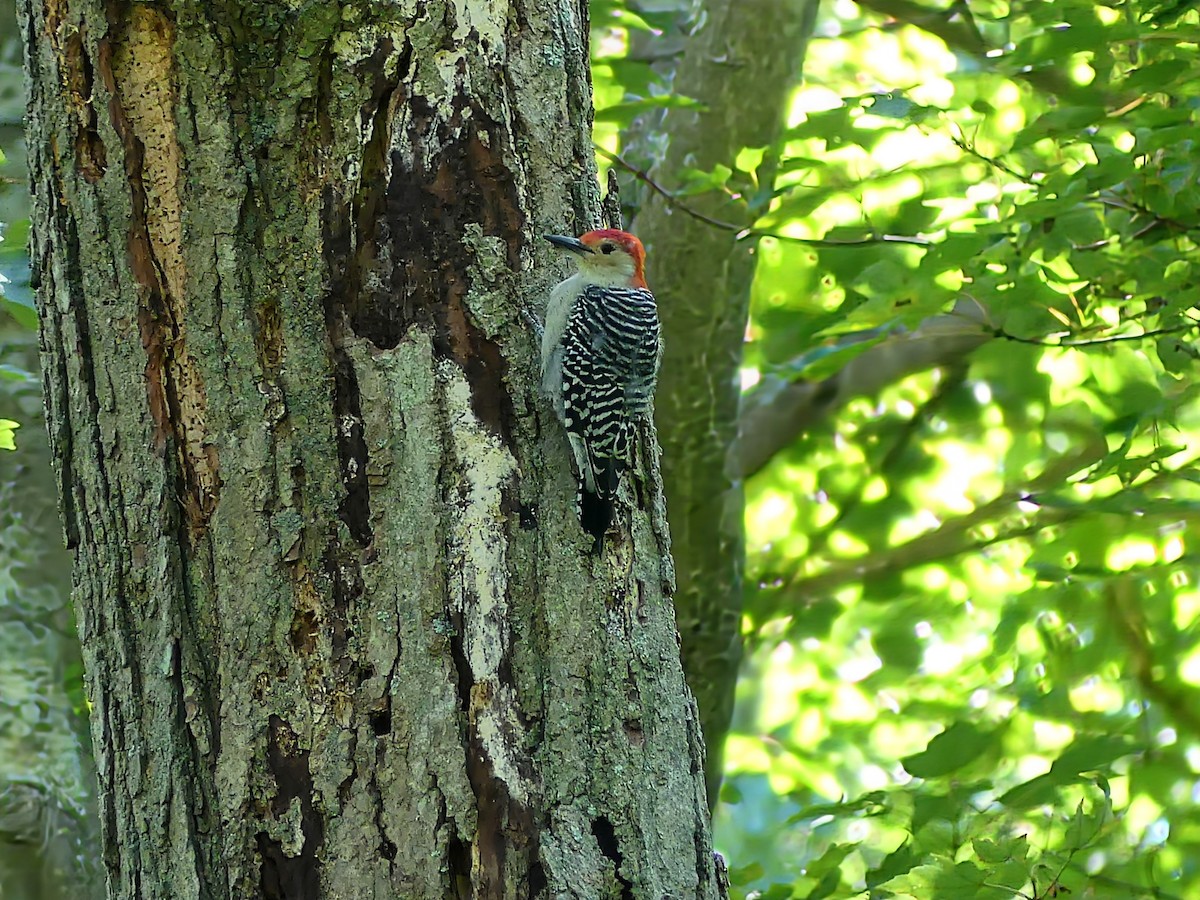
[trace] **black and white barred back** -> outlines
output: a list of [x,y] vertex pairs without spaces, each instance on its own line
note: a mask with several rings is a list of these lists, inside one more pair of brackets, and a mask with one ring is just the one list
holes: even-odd
[[587,489],[594,486],[596,497],[610,508],[623,470],[631,465],[638,421],[647,413],[656,383],[661,353],[660,325],[653,295],[648,289],[593,286],[586,287],[569,315],[563,339],[563,409],[567,434],[583,443],[591,473],[581,473]]

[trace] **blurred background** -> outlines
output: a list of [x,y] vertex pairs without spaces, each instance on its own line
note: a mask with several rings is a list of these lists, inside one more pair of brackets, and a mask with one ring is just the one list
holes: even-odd
[[[699,378],[665,386],[658,412],[681,585],[680,625],[709,740],[716,840],[729,863],[736,898],[1200,898],[1200,468],[1200,405],[1196,388],[1200,214],[1200,13],[1184,2],[928,0],[591,0],[597,160],[618,179],[624,217],[651,247],[650,282],[661,296],[686,286],[687,304],[663,304],[668,333],[709,335],[667,345],[717,372],[729,366],[731,399],[703,429],[689,419]],[[85,701],[38,382],[37,339],[26,252],[28,200],[22,145],[23,88],[13,0],[0,0],[0,804],[0,898],[94,897],[98,878]],[[730,483],[710,492],[688,460],[707,452]],[[695,558],[715,560],[734,584],[704,590]],[[710,236],[725,243],[718,276],[708,272]],[[721,498],[717,510],[687,499],[702,493]]]
[[102,889],[92,798],[94,786],[79,647],[70,608],[71,558],[64,548],[45,428],[38,368],[37,334],[27,253],[29,195],[22,136],[25,96],[14,0],[0,0],[0,898],[20,900],[99,897]]

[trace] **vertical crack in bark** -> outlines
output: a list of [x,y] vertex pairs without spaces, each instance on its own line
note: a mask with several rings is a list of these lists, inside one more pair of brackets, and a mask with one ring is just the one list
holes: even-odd
[[[709,886],[715,883],[719,898],[727,896],[716,875],[710,827],[710,812],[705,798],[697,798],[692,829],[697,879],[697,898],[709,896]],[[686,701],[687,713],[685,727],[690,751],[691,773],[695,779],[702,778],[706,755],[698,709],[695,698],[688,694]]]
[[471,388],[472,411],[479,420],[508,447],[514,447],[515,412],[506,381],[508,365],[497,344],[472,323],[462,304],[463,296],[458,293],[447,310],[446,322],[449,341],[454,357],[464,369]]
[[373,77],[371,93],[359,111],[360,121],[370,123],[370,134],[364,146],[358,182],[348,210],[344,205],[337,211],[344,222],[345,242],[337,265],[343,284],[337,292],[338,301],[356,334],[371,340],[379,347],[393,348],[401,336],[391,334],[383,325],[385,318],[376,311],[376,306],[386,308],[385,299],[381,294],[387,287],[380,258],[389,251],[380,241],[378,230],[384,206],[387,184],[388,154],[393,116],[404,100],[403,80],[409,75],[412,59],[412,46],[406,43],[397,55],[395,75],[387,76],[388,61],[395,50],[391,40],[385,39],[363,65]]
[[293,651],[302,656],[308,656],[316,650],[319,633],[319,622],[315,609],[297,609],[294,613],[289,633]]
[[[355,540],[364,548],[371,543],[373,536],[371,521],[370,494],[367,471],[369,463],[359,386],[353,362],[339,342],[334,344],[333,408],[335,417],[336,441],[345,495],[338,509],[339,516]],[[330,333],[340,333],[340,328],[334,326]]]
[[277,298],[273,296],[268,296],[255,306],[255,323],[254,340],[257,359],[264,378],[272,382],[277,378],[283,357],[282,320]]
[[[353,322],[364,297],[364,280],[372,283],[371,262],[378,251],[375,235],[375,224],[385,182],[385,158],[392,102],[399,81],[408,74],[412,49],[406,45],[396,62],[396,74],[388,77],[388,64],[395,54],[393,42],[386,37],[363,63],[361,77],[373,79],[371,93],[360,114],[372,122],[371,136],[364,147],[359,189],[350,203],[331,184],[322,191],[321,220],[324,258],[330,286],[325,302],[326,327],[330,337],[334,371],[334,416],[339,458],[346,495],[339,508],[339,515],[356,541],[365,548],[372,539],[369,483],[367,479],[368,452],[364,432],[360,394],[354,364],[346,350],[345,321]],[[325,74],[333,64],[333,49],[326,47],[318,81],[318,95],[329,92]],[[333,139],[326,104],[317,104],[318,131],[322,139]]]
[[55,52],[58,58],[60,81],[69,104],[69,112],[75,120],[75,163],[80,172],[89,183],[95,184],[107,171],[107,149],[99,133],[98,117],[93,100],[94,74],[92,62],[86,47],[86,30],[84,26],[64,26],[59,18],[62,10],[57,10],[53,23],[48,10],[47,25]]
[[450,838],[447,850],[449,889],[453,891],[453,897],[457,900],[475,900],[475,893],[472,888],[471,874],[472,870],[472,859],[471,844],[463,841],[456,834]]
[[614,877],[621,887],[621,900],[634,900],[633,884],[620,872],[624,861],[619,845],[618,839],[612,822],[606,816],[600,816],[592,820],[592,833],[602,854],[614,864]]
[[[90,342],[82,286],[68,268],[66,289],[59,289],[52,260],[57,257],[70,263],[78,249],[78,240],[74,221],[58,198],[64,195],[59,173],[52,168],[48,175],[51,184],[42,191],[50,198],[48,212],[53,226],[43,238],[36,229],[33,234],[34,240],[45,240],[45,256],[40,265],[44,283],[42,296],[52,298],[67,296],[71,319],[75,322],[76,346],[71,348],[65,316],[60,316],[57,302],[44,303],[42,320],[43,336],[46,345],[61,348],[53,356],[55,367],[54,377],[45,377],[43,388],[51,450],[58,474],[65,542],[68,549],[77,550],[81,541],[81,530],[87,531],[88,523],[86,498],[82,497],[82,483],[76,476],[76,429],[89,428],[94,447],[100,447],[94,377],[91,366]],[[74,406],[70,400],[71,378],[68,365],[68,358],[77,359],[85,376],[89,406],[86,424],[76,421]],[[54,252],[53,243],[56,236],[64,236],[70,250]],[[99,465],[103,473],[104,457],[99,455]]]
[[338,687],[343,689],[346,697],[352,696],[354,691],[353,661],[349,645],[352,635],[350,623],[354,620],[351,607],[363,594],[364,586],[358,552],[350,548],[343,547],[335,538],[331,538],[324,556],[325,571],[332,586],[332,602],[325,625],[330,639],[330,669]]
[[[380,785],[378,775],[388,770],[386,758],[387,741],[379,740],[375,742],[375,764],[372,768],[367,783],[367,792],[372,802],[374,827],[380,839],[376,849],[380,857],[387,860],[390,869],[399,852],[397,844],[388,835],[384,814],[384,791]],[[387,709],[387,732],[374,731],[377,736],[384,737],[391,732],[390,700]],[[373,729],[378,727],[378,719],[372,722]]]
[[309,764],[310,750],[300,748],[298,737],[286,721],[273,713],[269,718],[266,765],[276,784],[276,792],[271,804],[272,829],[255,835],[261,860],[260,889],[265,900],[320,900],[320,850],[324,842],[324,821],[314,805],[314,786]]
[[183,249],[182,152],[174,124],[177,96],[173,54],[174,24],[163,11],[149,4],[137,4],[119,11],[111,36],[98,44],[97,65],[109,94],[111,122],[123,141],[125,172],[130,191],[131,217],[127,243],[131,269],[140,289],[139,327],[147,359],[145,372],[149,409],[155,429],[155,448],[161,457],[172,443],[180,464],[183,501],[193,539],[202,533],[217,503],[220,486],[217,451],[206,435],[206,396],[199,369],[186,344],[187,278]]
[[344,327],[335,292],[326,305],[326,326],[329,335],[333,368],[333,407],[335,436],[342,483],[346,492],[338,508],[338,515],[355,541],[362,547],[370,546],[373,538],[371,519],[370,486],[368,476],[369,457],[358,380],[353,361],[345,346]]

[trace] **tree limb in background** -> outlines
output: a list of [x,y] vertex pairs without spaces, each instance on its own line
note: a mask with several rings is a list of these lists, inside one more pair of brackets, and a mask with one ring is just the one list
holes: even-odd
[[[860,354],[835,374],[823,380],[790,382],[772,377],[746,398],[742,412],[740,433],[729,457],[730,470],[745,479],[762,469],[775,454],[792,443],[800,435],[856,397],[869,396],[909,375],[960,361],[965,356],[997,336],[986,324],[983,311],[973,303],[961,301],[951,313],[930,318],[912,332],[898,332]],[[859,341],[870,335],[854,337]]]
[[1188,730],[1193,737],[1200,737],[1200,716],[1197,712],[1194,698],[1188,696],[1182,688],[1166,684],[1161,673],[1163,662],[1155,657],[1155,643],[1144,611],[1140,608],[1143,600],[1135,580],[1129,576],[1109,583],[1105,592],[1105,601],[1117,634],[1127,649],[1133,677],[1146,696],[1166,709],[1182,727]]
[[[772,458],[821,421],[827,419],[855,397],[872,396],[905,377],[935,368],[957,365],[978,347],[997,339],[1050,348],[1084,349],[1196,330],[1200,323],[1190,319],[1177,326],[1079,341],[1048,340],[1011,334],[988,324],[986,309],[966,297],[948,314],[931,317],[912,331],[897,331],[848,362],[841,370],[821,381],[790,381],[770,375],[744,401],[738,442],[730,449],[729,470],[746,479],[766,466]],[[844,346],[876,336],[877,329],[847,337]]]
[[781,587],[791,599],[793,615],[822,597],[830,595],[843,587],[969,552],[974,552],[996,543],[1033,533],[1083,514],[1083,510],[1068,508],[1047,508],[1039,510],[1036,516],[986,537],[979,537],[972,532],[978,527],[1011,514],[1020,502],[1031,502],[1032,492],[1051,490],[1064,483],[1069,476],[1099,461],[1108,450],[1103,437],[1093,434],[1077,452],[1052,460],[1038,477],[1020,488],[1008,490],[963,515],[954,518],[906,542],[872,554],[843,562],[807,577],[786,581]]

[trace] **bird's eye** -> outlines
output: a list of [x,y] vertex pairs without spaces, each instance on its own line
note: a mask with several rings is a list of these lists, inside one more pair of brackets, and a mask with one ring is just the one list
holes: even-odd
[[607,255],[612,253],[615,249],[614,245],[610,243],[603,243],[600,248],[602,253]]

